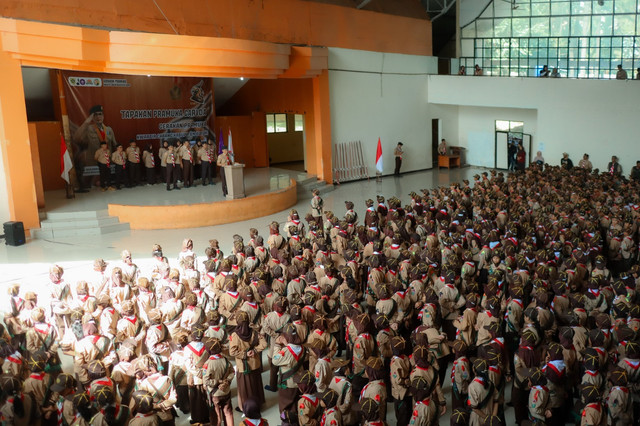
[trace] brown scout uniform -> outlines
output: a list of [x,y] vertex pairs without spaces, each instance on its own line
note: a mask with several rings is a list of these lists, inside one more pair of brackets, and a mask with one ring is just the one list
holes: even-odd
[[415,403],[410,422],[409,424],[412,426],[430,426],[436,423],[438,411],[435,403],[432,398],[425,399],[427,400],[418,401]]
[[154,402],[154,406],[158,406],[157,415],[162,422],[168,422],[174,419],[172,408],[177,401],[177,394],[170,378],[159,373],[154,373],[146,378],[136,386],[136,390],[146,390],[153,398]]

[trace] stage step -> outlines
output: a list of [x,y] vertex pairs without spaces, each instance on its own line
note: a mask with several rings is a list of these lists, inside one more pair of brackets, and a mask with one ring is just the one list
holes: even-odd
[[99,210],[97,211],[67,212],[55,212],[47,213],[45,219],[41,220],[41,229],[31,229],[32,238],[37,239],[50,239],[79,236],[92,236],[116,232],[130,230],[129,223],[120,223],[117,217],[113,217],[109,216],[107,210]]
[[318,189],[321,196],[325,194],[334,190],[335,188],[333,184],[327,184],[326,182],[319,180],[314,176],[309,176],[311,177],[305,179],[302,182],[298,181],[297,193],[299,199],[310,199],[312,196],[311,191],[314,189]]

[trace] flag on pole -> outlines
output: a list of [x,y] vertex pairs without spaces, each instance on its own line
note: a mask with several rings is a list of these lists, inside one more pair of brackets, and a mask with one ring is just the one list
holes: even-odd
[[63,135],[61,134],[61,138],[60,153],[61,151],[60,164],[61,176],[69,185],[70,183],[69,171],[73,168],[73,164],[64,139]]
[[230,160],[233,164],[234,160],[234,156],[232,140],[232,133],[230,128],[229,127],[228,138],[228,151]]
[[221,126],[220,130],[218,142],[218,155],[222,154],[224,146],[223,137],[222,127]]
[[376,168],[377,172],[382,173],[383,171],[382,147],[380,138],[379,138],[377,146],[376,155]]

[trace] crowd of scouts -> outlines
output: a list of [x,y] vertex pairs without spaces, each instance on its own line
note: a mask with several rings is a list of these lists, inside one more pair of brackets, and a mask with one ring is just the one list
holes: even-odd
[[[166,183],[167,190],[180,189],[178,181],[182,182],[182,188],[195,187],[194,180],[200,179],[202,186],[215,185],[214,181],[218,167],[222,167],[233,163],[226,148],[218,155],[212,140],[197,139],[196,141],[182,140],[171,143],[165,140],[159,149],[157,157],[154,153],[152,145],[148,145],[142,153],[135,140],[131,140],[126,149],[118,143],[113,152],[106,141],[101,141],[99,149],[95,152],[94,157],[98,165],[100,178],[100,184],[102,191],[113,190],[119,190],[125,187],[130,188],[143,184],[142,175],[147,185],[152,185],[156,184],[157,171],[160,170],[161,181]],[[226,195],[226,186],[223,172],[220,176],[223,186],[223,195]],[[111,171],[111,164],[115,165],[113,177]]]
[[[130,425],[173,425],[178,414],[190,417],[190,423],[233,426],[233,409],[243,411],[243,426],[267,425],[261,417],[266,392],[277,392],[281,424],[313,426],[382,425],[389,420],[400,426],[434,425],[447,414],[451,425],[505,425],[505,405],[512,405],[517,425],[632,425],[638,423],[640,376],[640,317],[638,247],[639,187],[623,177],[576,169],[534,166],[516,174],[484,173],[470,181],[412,194],[404,206],[397,197],[366,200],[366,213],[358,215],[348,200],[343,216],[324,210],[318,193],[314,194],[311,213],[302,220],[293,209],[284,224],[272,223],[264,237],[252,227],[247,238],[235,234],[230,253],[223,254],[216,239],[197,256],[191,240],[185,240],[177,260],[168,261],[159,245],[152,247],[152,267],[140,271],[126,250],[108,273],[106,262],[97,259],[83,282],[65,283],[62,267],[52,266],[50,276],[51,305],[39,306],[37,294],[10,287],[10,311],[5,313],[0,352],[4,374],[0,377],[0,408],[3,424]],[[61,372],[60,353],[73,356],[73,369]],[[269,370],[268,384],[262,381],[261,372]],[[237,398],[230,392],[235,379]]]

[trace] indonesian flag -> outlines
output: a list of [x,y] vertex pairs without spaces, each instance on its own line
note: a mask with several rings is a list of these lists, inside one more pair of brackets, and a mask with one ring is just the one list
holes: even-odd
[[61,151],[60,163],[61,177],[70,185],[69,171],[73,168],[73,164],[64,139],[61,133],[61,138],[60,153]]
[[380,173],[384,172],[383,171],[383,167],[382,150],[381,142],[380,138],[379,138],[377,146],[376,155],[376,170]]
[[228,151],[230,160],[233,164],[234,160],[234,156],[232,140],[232,133],[230,128],[229,127],[228,138]]

